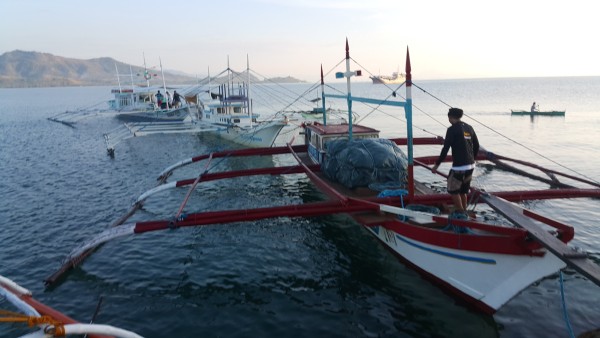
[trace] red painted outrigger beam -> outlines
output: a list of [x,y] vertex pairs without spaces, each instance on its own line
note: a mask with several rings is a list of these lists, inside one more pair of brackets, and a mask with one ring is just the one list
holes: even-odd
[[269,218],[286,217],[310,217],[340,213],[348,213],[373,210],[379,209],[374,206],[362,203],[331,201],[325,202],[318,202],[307,204],[289,205],[274,207],[217,211],[188,214],[182,220],[165,220],[141,222],[136,222],[134,230],[135,233],[141,233],[179,227],[198,226],[216,224],[251,221]]
[[[358,203],[339,193],[318,177],[315,173],[321,170],[319,165],[305,165],[296,153],[306,153],[307,145],[287,146],[281,147],[241,149],[196,156],[181,162],[162,173],[159,179],[160,183],[164,183],[171,173],[177,167],[211,158],[241,157],[286,154],[292,154],[300,164],[292,166],[247,169],[234,171],[209,173],[206,167],[203,174],[196,178],[177,181],[175,186],[179,187],[212,180],[259,175],[279,175],[304,173],[325,193],[330,197],[332,201],[298,205],[242,210],[219,211],[191,214],[181,219],[142,222],[135,223],[135,233],[139,233],[182,226],[192,226],[247,221],[277,217],[307,217],[339,213],[350,213],[375,209],[364,202],[370,202],[400,206],[401,202],[400,197],[369,198],[362,202]],[[581,189],[568,186],[570,188],[550,189],[531,191],[517,191],[489,192],[494,195],[513,202],[526,200],[589,197],[600,198],[600,189]],[[600,185],[596,183],[540,167],[536,165],[487,152],[480,152],[477,160],[499,160],[511,161],[539,170],[568,178],[597,187]],[[402,202],[431,205],[451,203],[449,194],[430,194],[424,195],[405,196]],[[66,272],[79,264],[97,248],[93,248],[64,263],[62,267],[45,281],[47,285],[55,283]],[[443,144],[443,138],[439,137],[413,139],[415,145]],[[138,202],[128,212],[110,226],[122,225],[144,202]],[[435,162],[438,157],[426,156],[414,159],[415,164],[425,167]],[[533,175],[525,175],[554,185],[557,180],[549,180]],[[399,145],[407,145],[406,137],[391,140]],[[479,203],[479,192],[473,191],[472,196],[475,203]],[[513,171],[510,166],[500,163],[499,168]],[[450,156],[445,160],[451,160]]]

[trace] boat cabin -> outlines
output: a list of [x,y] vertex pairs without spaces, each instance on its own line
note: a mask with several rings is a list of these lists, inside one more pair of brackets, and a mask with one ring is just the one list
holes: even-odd
[[111,110],[120,111],[149,110],[154,110],[155,106],[154,103],[155,101],[153,92],[146,90],[142,92],[137,92],[132,89],[112,89],[111,92],[114,96],[114,98],[108,101],[109,107]]
[[[317,164],[321,164],[326,155],[327,147],[327,143],[334,140],[343,139],[349,139],[349,124],[340,124],[324,125],[315,121],[314,123],[305,125],[305,143],[308,148],[308,153],[312,161]],[[353,139],[374,139],[379,138],[379,131],[375,129],[359,125],[352,125],[352,131]]]
[[212,100],[206,103],[202,113],[202,119],[208,122],[229,127],[250,127],[257,122],[259,115],[251,112],[251,107],[250,100],[248,96],[248,88],[244,83],[235,89],[224,84],[218,87],[218,93],[210,92]]

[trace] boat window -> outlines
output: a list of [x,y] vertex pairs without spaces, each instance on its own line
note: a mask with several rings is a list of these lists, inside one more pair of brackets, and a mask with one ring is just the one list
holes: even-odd
[[309,142],[319,148],[318,139],[316,134],[311,134],[311,142]]
[[236,119],[238,118],[232,120],[234,121],[232,122],[236,123],[240,123],[240,119]]
[[131,102],[130,97],[126,97],[122,96],[121,98],[120,96],[119,105],[121,107],[130,106],[131,104]]
[[234,107],[233,109],[234,113],[239,113],[241,112],[241,108],[239,107]]
[[222,114],[223,112],[223,108],[217,108],[217,112],[218,114]]

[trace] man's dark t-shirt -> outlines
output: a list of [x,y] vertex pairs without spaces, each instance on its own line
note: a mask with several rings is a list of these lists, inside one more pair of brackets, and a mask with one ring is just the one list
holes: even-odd
[[446,134],[443,147],[440,155],[436,163],[438,166],[445,158],[450,148],[452,149],[453,167],[463,166],[475,163],[475,158],[479,150],[479,144],[477,136],[473,128],[469,124],[459,121],[448,128]]

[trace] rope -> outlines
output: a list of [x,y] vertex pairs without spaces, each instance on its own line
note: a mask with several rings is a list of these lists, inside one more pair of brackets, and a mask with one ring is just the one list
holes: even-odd
[[[565,166],[520,143],[497,131],[489,127],[473,117],[465,113],[464,115],[468,117],[480,125],[486,128],[512,142],[534,153],[542,158],[547,160],[561,167],[578,175],[596,183],[600,183],[592,178],[589,177],[575,170]],[[453,107],[452,106],[438,97],[430,93],[413,82],[412,85],[431,97],[443,104],[449,107]],[[421,109],[413,104],[413,107],[441,125],[444,126],[446,125],[442,123],[437,119],[426,113]],[[365,116],[356,122],[358,123],[371,114],[374,110],[378,110],[377,106],[373,111],[369,113]],[[392,91],[392,95],[391,93],[386,99],[387,100],[391,96],[396,96],[396,91]],[[352,59],[355,64],[360,65],[356,60]],[[398,95],[402,98],[405,99],[402,95]],[[427,132],[426,130],[422,129],[423,131]]]
[[441,103],[445,105],[450,108],[453,107],[447,103],[434,95],[430,93],[424,89],[414,83],[412,85],[417,88],[419,89],[433,98],[437,100]]
[[[370,112],[355,121],[354,123],[359,124],[366,118],[376,111],[395,119],[403,122],[407,122],[406,121],[398,117],[388,113],[379,109],[382,104],[375,106],[365,103],[362,104],[372,109]],[[382,101],[387,102],[391,97],[395,97],[399,96],[401,99],[405,100],[407,99],[396,91],[406,84],[406,82],[401,83],[394,89],[386,84],[384,85],[391,90],[390,94]],[[413,108],[419,111],[441,125],[445,126],[443,123],[429,115],[424,110],[413,104]],[[434,136],[440,136],[437,134],[429,131],[421,127],[414,125],[413,126],[414,129],[418,129],[424,132]],[[368,73],[368,74],[373,75],[373,74],[351,57],[352,61]],[[334,67],[336,67],[344,61],[343,60]],[[338,92],[343,93],[336,89],[331,88]]]
[[[283,100],[282,95],[271,95],[272,98],[280,101],[287,104],[284,108],[279,111],[282,111],[286,110],[300,100],[303,99],[305,100],[307,105],[313,105],[304,97],[309,93],[316,89],[320,86],[320,80],[314,83],[307,89],[301,94],[299,96],[294,92],[288,88],[283,86],[280,84],[269,79],[253,70],[250,70],[255,74],[262,77],[266,81],[277,86],[277,87],[286,92],[290,94],[288,95],[282,94],[290,98],[296,96],[296,99],[289,104],[287,100]],[[259,84],[254,85],[260,88],[266,88],[266,86]],[[266,100],[266,102],[270,102],[273,100]],[[254,92],[254,96],[258,93]],[[275,93],[279,94],[282,92],[277,92]]]
[[44,328],[44,333],[51,333],[55,336],[59,337],[65,335],[65,331],[64,324],[60,322],[49,316],[30,316],[6,310],[0,310],[0,322],[9,323],[26,323],[30,327],[38,326],[43,325],[48,325],[48,327]]
[[[406,82],[406,81],[397,86],[396,89],[391,89],[393,88],[387,85],[389,84],[383,83],[384,87],[385,85],[388,89],[392,90],[392,94],[395,98],[397,94],[396,91],[402,87]],[[351,57],[350,59],[361,68],[369,74],[367,75],[374,76],[374,74],[365,67]]]
[[[387,189],[380,192],[377,197],[395,197],[399,196],[401,201],[401,206],[404,210],[405,207],[403,197],[406,195],[408,195],[408,191],[404,189],[400,189],[390,190]],[[406,221],[408,220],[408,216],[402,215],[398,215],[398,219],[403,220],[401,221]]]
[[205,174],[208,173],[208,169],[211,162],[213,158],[213,153],[210,153],[208,160],[208,161],[205,166],[205,170],[199,175],[189,189],[176,215],[175,218],[176,221],[179,221],[182,214],[183,210],[189,199],[189,198],[197,185]]
[[562,269],[559,273],[559,275],[561,298],[563,312],[563,316],[565,320],[567,328],[569,335],[571,338],[575,338],[575,337],[569,318],[566,305],[564,291],[564,285]]
[[[534,153],[542,158],[547,160],[563,168],[576,174],[586,178],[593,182],[600,183],[597,181],[573,169],[567,167],[559,163],[528,147],[521,143],[516,141],[505,135],[489,127],[475,118],[465,113],[463,114],[468,117],[482,126],[502,137]],[[414,87],[418,88],[428,95],[437,100],[446,106],[451,107],[449,104],[415,84],[413,83]]]

